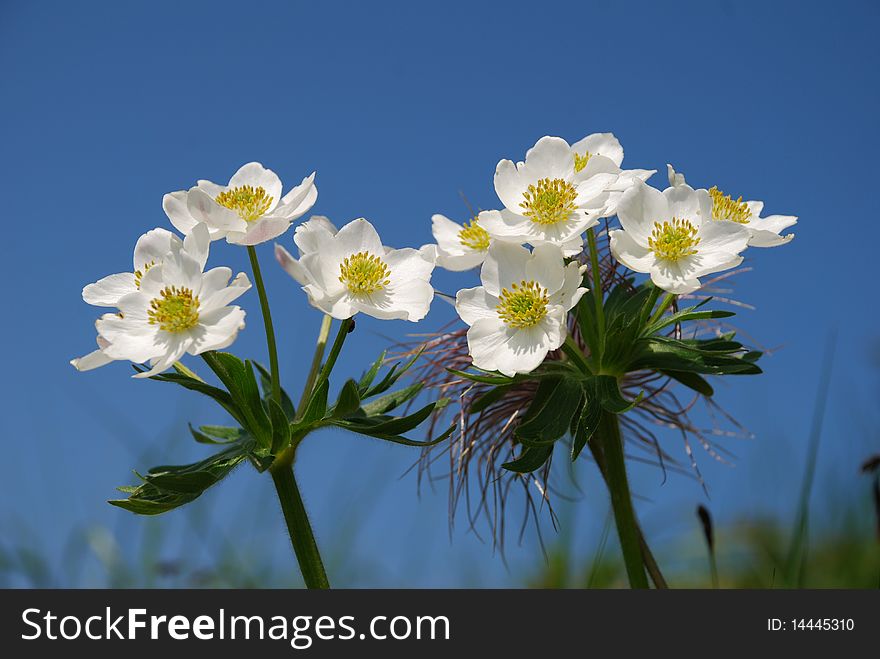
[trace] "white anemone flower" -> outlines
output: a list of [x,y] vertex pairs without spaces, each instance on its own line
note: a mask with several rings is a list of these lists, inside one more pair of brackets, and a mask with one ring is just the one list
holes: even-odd
[[731,268],[740,264],[743,258],[737,255],[746,248],[750,234],[743,225],[733,222],[717,222],[712,220],[712,201],[707,190],[696,190],[685,184],[671,187],[662,192],[638,181],[622,197],[618,206],[617,214],[623,229],[609,232],[611,249],[616,259],[634,272],[649,273],[654,284],[670,293],[687,294],[701,287],[699,277]]
[[[707,190],[712,200],[712,216],[714,220],[735,222],[744,225],[749,231],[749,246],[758,247],[772,247],[788,244],[796,234],[792,233],[782,236],[781,232],[797,223],[798,217],[783,215],[760,216],[765,202],[755,200],[743,201],[741,196],[734,200],[731,195],[725,195],[716,185]],[[667,168],[670,185],[673,186],[686,184],[684,174],[675,170],[669,163]]]
[[360,312],[381,319],[401,319],[415,322],[426,316],[435,293],[429,281],[435,265],[431,249],[394,249],[384,246],[374,227],[365,218],[357,219],[337,230],[325,217],[314,217],[296,229],[294,237],[301,259],[296,259],[283,247],[276,245],[276,258],[282,266],[302,287],[312,305],[337,319],[347,319]]
[[487,255],[492,239],[481,223],[485,210],[468,222],[460,224],[441,214],[432,215],[432,234],[436,241],[437,265],[451,271],[465,271],[476,267],[483,263]]
[[196,355],[211,350],[223,349],[231,344],[244,326],[245,312],[237,306],[227,306],[251,287],[246,275],[242,272],[230,283],[231,269],[222,266],[203,273],[200,262],[184,250],[170,251],[163,261],[149,269],[142,277],[139,289],[122,297],[118,302],[119,314],[105,314],[96,324],[100,349],[104,356],[113,360],[127,360],[137,363],[150,362],[151,369],[134,377],[148,377],[167,369],[185,353]]
[[547,243],[564,246],[569,253],[573,242],[582,246],[581,237],[586,230],[595,225],[603,214],[609,197],[609,189],[617,182],[619,174],[609,171],[577,170],[575,154],[570,145],[561,138],[544,136],[528,151],[524,162],[515,163],[509,160],[502,160],[498,163],[494,179],[496,193],[506,208],[500,211],[490,211],[481,215],[481,223],[491,236],[507,241],[537,245]]
[[314,184],[315,172],[303,179],[301,183],[282,197],[282,184],[276,173],[254,161],[241,167],[225,186],[205,180],[199,180],[196,186],[187,191],[172,192],[163,196],[163,208],[174,226],[186,235],[198,223],[204,223],[209,227],[212,241],[225,237],[229,243],[251,246],[273,239],[284,233],[292,222],[310,210],[317,198],[317,188]]
[[183,241],[176,235],[162,228],[157,228],[143,234],[136,243],[133,258],[133,271],[129,272],[112,274],[84,287],[82,294],[84,301],[95,306],[116,307],[120,298],[139,289],[141,279],[148,270],[161,262],[170,252],[183,249],[196,259],[203,269],[208,257],[209,241],[209,231],[203,224],[194,228]]
[[540,244],[531,251],[522,246],[498,241],[492,245],[481,269],[481,286],[460,290],[456,297],[456,310],[464,322],[470,326],[467,335],[468,347],[474,366],[487,371],[498,371],[505,375],[531,372],[541,364],[548,353],[559,348],[565,340],[567,333],[566,316],[588,289],[581,287],[583,268],[574,262],[565,265],[562,248],[551,244]]
[[621,168],[624,156],[623,147],[613,133],[593,133],[580,140],[570,147],[574,157],[576,171],[581,178],[588,179],[600,173],[609,173],[618,175],[618,179],[607,187],[607,199],[602,216],[610,216],[615,214],[618,202],[624,192],[632,186],[636,180],[644,182],[656,173],[656,170],[637,169],[625,170]]

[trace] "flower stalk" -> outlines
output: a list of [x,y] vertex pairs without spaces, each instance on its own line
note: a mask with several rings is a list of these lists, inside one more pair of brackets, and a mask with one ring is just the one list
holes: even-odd
[[599,443],[605,467],[606,482],[609,490],[614,517],[629,582],[632,588],[645,589],[649,587],[644,567],[643,554],[643,539],[635,517],[626,471],[622,440],[617,415],[603,411],[595,440]]
[[267,344],[269,353],[272,395],[276,402],[281,403],[281,391],[279,367],[275,335],[267,296],[256,251],[252,245],[247,247],[256,287],[258,292],[265,329]]

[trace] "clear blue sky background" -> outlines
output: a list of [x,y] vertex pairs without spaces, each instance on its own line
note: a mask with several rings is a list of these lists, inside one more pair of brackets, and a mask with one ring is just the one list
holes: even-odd
[[[866,497],[868,483],[856,473],[861,460],[878,449],[878,318],[875,286],[880,229],[875,198],[878,170],[878,4],[871,2],[484,3],[192,2],[3,2],[0,6],[0,171],[5,238],[0,244],[6,305],[2,333],[4,351],[0,531],[5,540],[35,546],[61,572],[68,539],[79,530],[106,526],[129,556],[147,529],[172,529],[161,555],[199,565],[207,544],[227,540],[271,554],[279,566],[290,560],[269,482],[246,467],[194,505],[213,520],[209,534],[174,512],[165,521],[136,519],[103,503],[150,461],[182,461],[204,453],[188,439],[184,421],[212,422],[217,413],[197,397],[158,383],[131,380],[124,363],[79,375],[66,362],[93,346],[95,311],[79,299],[83,284],[128,267],[135,238],[154,225],[168,226],[160,198],[201,178],[223,181],[245,161],[260,160],[291,185],[314,168],[320,193],[315,210],[340,223],[362,215],[372,220],[390,245],[417,245],[430,241],[430,214],[464,215],[459,190],[484,209],[497,206],[491,178],[499,157],[519,158],[544,133],[575,140],[594,131],[614,131],[626,149],[625,166],[663,169],[671,161],[695,183],[765,200],[768,212],[800,215],[796,240],[785,248],[748,252],[754,271],[737,278],[736,295],[758,308],[739,317],[738,324],[762,345],[780,348],[764,362],[766,375],[720,385],[717,398],[757,435],[753,441],[730,440],[738,466],[720,466],[697,449],[719,525],[767,514],[789,519],[800,483],[823,346],[832,327],[839,337],[814,502],[820,512],[837,501]],[[400,478],[415,452],[328,431],[310,438],[298,463],[302,487],[338,584],[356,585],[518,584],[539,555],[531,533],[519,549],[510,541],[507,570],[490,548],[460,527],[448,538],[445,488],[417,496],[414,474]],[[260,248],[279,333],[285,382],[296,388],[320,318],[272,260],[269,245]],[[637,469],[641,513],[651,538],[663,547],[694,531],[693,507],[706,498],[696,482]],[[343,371],[355,373],[388,342],[413,330],[407,323],[365,320],[347,346]],[[584,462],[585,496],[563,519],[584,554],[593,547],[607,507]],[[248,294],[249,325],[233,350],[265,359],[256,294]],[[211,262],[246,269],[245,251],[215,242]],[[449,307],[439,302],[419,330],[438,328],[449,316]],[[438,288],[472,285],[472,275],[440,274]],[[67,582],[101,583],[87,574]],[[673,435],[666,445],[684,458]]]

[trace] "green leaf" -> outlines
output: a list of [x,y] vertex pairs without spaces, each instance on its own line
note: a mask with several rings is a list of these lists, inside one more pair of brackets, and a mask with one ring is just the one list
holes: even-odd
[[276,454],[290,443],[291,436],[290,429],[290,422],[282,407],[271,397],[268,401],[269,416],[272,428],[272,437],[270,451],[272,454]]
[[188,424],[191,433],[196,442],[204,444],[218,445],[230,443],[239,439],[240,437],[239,433],[241,429],[235,428],[228,428],[236,433],[236,435],[225,438],[218,438],[204,431],[205,427],[203,426],[200,430],[196,430],[191,424]]
[[622,414],[630,410],[634,407],[641,401],[644,392],[640,392],[638,396],[632,401],[627,401],[620,391],[617,378],[609,375],[597,375],[593,379],[596,394],[602,408],[615,414]]
[[518,473],[530,473],[540,468],[545,464],[552,454],[553,448],[553,444],[535,447],[525,447],[519,457],[512,461],[503,463],[502,467],[510,471]]
[[572,417],[581,404],[584,395],[582,381],[572,378],[545,378],[539,385],[534,398],[526,413],[522,422],[514,432],[524,443],[533,442],[545,443],[554,441],[565,435],[569,428]]
[[202,425],[199,429],[201,432],[217,439],[230,441],[240,439],[241,439],[247,435],[241,428],[233,427],[210,425]]
[[586,392],[585,403],[578,416],[572,436],[571,460],[575,461],[592,437],[598,427],[601,416],[602,408],[595,393],[595,389],[592,385]]
[[[271,379],[271,373],[263,366],[259,362],[253,361],[253,365],[260,374],[260,382],[263,393],[263,397],[266,401],[273,397]],[[293,402],[286,391],[282,386],[281,391],[281,406],[290,421],[295,418],[295,408]]]
[[319,421],[325,417],[327,410],[327,403],[329,388],[329,381],[324,379],[312,393],[300,423],[307,425]]
[[261,445],[268,448],[272,442],[272,426],[263,403],[251,361],[244,362],[230,353],[210,351],[202,354],[202,357],[226,387],[238,407],[241,411],[245,421],[244,427]]
[[727,318],[737,315],[733,312],[724,310],[693,311],[697,307],[692,308],[672,314],[665,315],[653,324],[646,327],[643,333],[646,336],[657,332],[671,325],[680,324],[688,321]]
[[669,377],[677,381],[687,387],[703,395],[709,397],[713,396],[714,391],[711,385],[701,376],[693,372],[661,370],[660,372]]
[[186,504],[198,498],[204,491],[224,478],[239,464],[249,456],[254,441],[246,441],[227,448],[217,454],[199,462],[187,465],[155,467],[142,477],[144,481],[140,486],[119,488],[123,492],[129,495],[127,499],[109,501],[110,504],[141,515],[151,515],[163,513]]
[[360,397],[358,384],[352,379],[348,379],[343,386],[333,411],[333,416],[339,418],[345,418],[355,413],[360,408]]
[[396,417],[367,426],[369,430],[366,434],[387,436],[398,435],[409,431],[417,427],[433,413],[435,409],[441,408],[448,404],[448,399],[442,398],[437,401],[430,403],[412,414],[406,416]]
[[382,393],[386,391],[396,383],[398,379],[412,367],[426,348],[422,347],[405,363],[401,367],[400,362],[393,364],[383,379],[377,384],[368,389],[361,397],[365,399]]
[[442,434],[432,440],[426,441],[419,441],[413,440],[397,435],[391,435],[379,433],[375,431],[375,424],[371,424],[363,420],[353,419],[349,419],[343,420],[332,420],[332,424],[355,433],[399,444],[416,447],[426,447],[433,446],[443,441],[451,435],[454,431],[456,426],[453,424]]
[[362,405],[362,410],[366,416],[373,416],[385,414],[405,403],[415,397],[423,388],[423,383],[416,383],[401,389],[387,394]]
[[462,378],[478,383],[494,385],[504,385],[514,383],[514,378],[498,374],[489,374],[471,373],[447,367],[447,371]]
[[363,396],[368,391],[381,367],[384,364],[387,351],[383,351],[375,362],[371,366],[369,370],[364,373],[361,379],[358,383],[358,390],[360,395]]
[[648,369],[667,371],[687,372],[716,375],[733,374],[758,374],[763,371],[752,361],[757,358],[752,353],[736,354],[731,352],[730,342],[724,339],[695,342],[676,341],[667,337],[654,336],[640,342],[638,354],[629,365],[630,370]]

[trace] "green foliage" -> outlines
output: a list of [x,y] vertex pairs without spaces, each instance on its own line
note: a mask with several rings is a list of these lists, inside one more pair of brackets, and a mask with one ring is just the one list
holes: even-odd
[[267,470],[279,453],[297,445],[309,433],[322,427],[335,426],[361,435],[408,446],[430,446],[447,439],[454,430],[454,425],[430,441],[417,441],[404,436],[449,402],[444,398],[430,403],[413,412],[395,416],[390,413],[413,400],[423,390],[420,383],[389,391],[412,366],[421,353],[417,353],[404,363],[394,363],[377,383],[377,378],[385,361],[385,352],[377,359],[359,381],[349,380],[344,383],[335,402],[329,405],[330,382],[327,377],[320,378],[305,402],[301,415],[297,419],[290,396],[283,390],[280,405],[271,395],[271,376],[265,368],[251,361],[243,361],[231,354],[211,351],[203,354],[203,359],[223,385],[223,389],[208,384],[190,371],[180,369],[173,373],[157,375],[151,379],[174,383],[207,396],[216,402],[238,422],[240,427],[205,425],[197,429],[189,425],[190,434],[200,444],[222,446],[222,451],[191,465],[155,467],[139,478],[143,481],[139,486],[118,488],[129,498],[111,501],[112,505],[143,515],[160,514],[189,503],[225,477],[240,463],[247,460],[260,472]]

